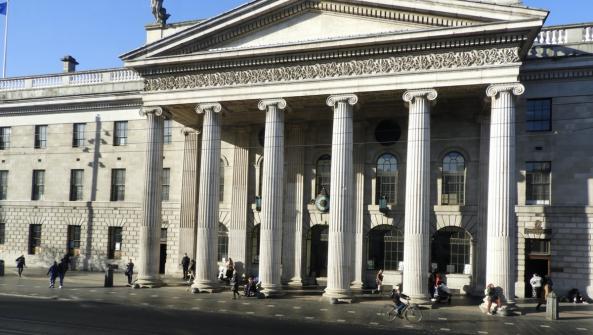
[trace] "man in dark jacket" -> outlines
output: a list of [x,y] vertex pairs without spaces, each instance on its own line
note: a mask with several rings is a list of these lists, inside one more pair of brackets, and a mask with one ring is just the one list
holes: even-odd
[[128,265],[127,263],[126,268],[124,275],[125,274],[127,277],[128,285],[132,285],[133,274],[134,270],[134,264],[130,258]]
[[181,263],[183,270],[183,279],[186,280],[188,279],[188,272],[190,264],[190,259],[187,254],[186,252],[183,257]]
[[16,259],[17,268],[18,272],[18,276],[21,277],[25,266],[25,259],[24,255],[22,255]]
[[65,275],[69,268],[69,257],[64,256],[58,265],[59,286],[60,290],[63,286],[63,283]]
[[58,264],[55,260],[52,266],[51,265],[47,273],[48,277],[49,275],[50,284],[49,288],[54,288],[55,284],[55,280],[59,273]]

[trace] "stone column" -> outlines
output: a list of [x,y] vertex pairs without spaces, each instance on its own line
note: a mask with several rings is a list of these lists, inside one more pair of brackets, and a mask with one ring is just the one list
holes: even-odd
[[486,274],[487,229],[488,193],[488,166],[490,127],[490,119],[486,117],[481,117],[479,121],[480,123],[480,133],[479,180],[480,190],[478,214],[478,234],[475,245],[476,254],[474,258],[475,262],[474,271],[474,284],[475,282],[474,294],[478,296],[482,295],[485,288]]
[[514,302],[515,293],[516,261],[516,216],[514,207],[516,203],[516,142],[515,133],[516,111],[516,96],[523,94],[525,89],[521,83],[511,83],[509,84],[497,84],[489,86],[486,91],[487,96],[492,98],[490,137],[488,184],[487,242],[486,285],[490,283],[502,288],[505,296],[510,303]]
[[189,128],[184,128],[183,133],[185,137],[182,179],[181,200],[180,219],[178,259],[181,260],[185,252],[193,259],[195,259],[196,253],[195,241],[196,235],[195,225],[197,210],[198,189],[199,183],[198,175],[199,171],[198,167],[199,157],[199,139],[200,131]]
[[287,102],[283,99],[261,100],[258,105],[259,109],[266,112],[263,170],[263,177],[261,211],[259,277],[262,287],[262,293],[267,297],[275,296],[281,294],[281,259],[282,237],[282,218],[284,171],[284,111]]
[[163,167],[164,121],[165,112],[159,107],[146,107],[141,110],[140,114],[147,117],[145,168],[144,185],[143,210],[143,219],[140,231],[140,247],[139,254],[140,258],[137,284],[143,287],[157,287],[161,285],[159,273],[160,253],[160,236],[162,213],[161,214],[162,198],[162,184],[161,180]]
[[330,201],[328,248],[328,266],[327,287],[323,295],[333,303],[339,299],[348,299],[352,296],[350,287],[352,266],[351,257],[352,253],[351,249],[354,231],[354,221],[353,200],[354,192],[353,169],[353,107],[358,101],[358,96],[351,94],[346,95],[333,95],[327,98],[327,105],[334,108],[333,123]]
[[354,198],[354,220],[355,224],[353,256],[353,262],[354,266],[352,288],[358,290],[363,288],[365,277],[365,263],[363,258],[364,254],[364,210],[365,164],[365,156],[366,150],[364,143],[364,127],[366,124],[359,123],[355,125],[356,142],[354,146],[354,189],[355,193]]
[[437,99],[437,92],[431,88],[424,90],[412,90],[404,93],[403,100],[409,104],[409,117],[407,143],[406,178],[405,207],[404,253],[403,292],[412,298],[413,302],[422,304],[428,302],[428,280],[430,248],[430,225],[429,221],[430,211],[430,122],[431,101]]
[[233,259],[236,268],[240,274],[245,274],[247,258],[247,215],[250,204],[248,202],[248,197],[249,155],[249,129],[244,127],[236,130],[233,164],[232,194],[231,205],[231,215],[229,231],[229,252],[228,256]]
[[221,134],[220,113],[223,107],[218,103],[203,103],[196,106],[197,114],[203,114],[202,142],[201,155],[197,226],[196,249],[196,277],[192,288],[192,292],[214,292],[217,288],[216,280],[217,274],[217,246],[219,215],[220,170],[221,148]]

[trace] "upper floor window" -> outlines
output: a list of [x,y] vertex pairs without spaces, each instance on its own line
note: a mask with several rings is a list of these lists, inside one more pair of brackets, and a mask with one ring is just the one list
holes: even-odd
[[331,155],[322,155],[318,160],[316,166],[316,195],[320,194],[324,188],[328,194],[330,193],[331,171]]
[[463,205],[465,198],[465,161],[463,156],[457,152],[450,152],[444,157],[442,167],[442,180],[441,203],[443,205]]
[[126,121],[116,121],[114,124],[114,136],[113,145],[115,146],[119,146],[126,145],[128,142],[128,122]]
[[10,146],[10,142],[11,128],[9,127],[0,127],[0,150],[4,150],[9,148]]
[[72,146],[76,148],[77,147],[84,147],[85,145],[85,132],[86,124],[84,123],[76,123],[74,124],[73,125],[73,133]]
[[162,174],[162,201],[169,201],[170,185],[170,168],[164,168]]
[[551,162],[526,162],[526,204],[531,205],[550,205],[551,173]]
[[110,201],[125,201],[125,179],[126,169],[112,169],[111,188],[111,192]]
[[530,132],[549,131],[552,129],[551,115],[552,113],[552,99],[527,99],[526,124],[526,130]]
[[380,199],[385,198],[388,204],[395,204],[397,200],[396,191],[397,193],[397,188],[398,170],[396,157],[392,154],[386,153],[379,157],[377,161],[376,178],[376,204],[379,204]]
[[172,142],[172,128],[173,130],[172,124],[172,120],[168,119],[165,119],[164,122],[164,144],[171,144]]
[[45,170],[34,170],[33,172],[32,185],[32,195],[31,199],[35,201],[40,200],[42,200],[44,196],[45,176]]
[[34,148],[38,149],[47,148],[47,132],[48,126],[46,125],[38,125],[36,126],[35,127],[35,135]]
[[83,186],[84,182],[83,178],[84,174],[84,170],[80,169],[71,169],[70,188],[70,198],[69,196],[70,201],[79,201],[83,200]]
[[6,170],[0,170],[0,200],[6,200],[7,198],[8,184],[8,171]]

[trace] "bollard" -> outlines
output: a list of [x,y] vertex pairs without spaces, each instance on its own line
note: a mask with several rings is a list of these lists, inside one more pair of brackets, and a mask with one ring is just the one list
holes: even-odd
[[553,291],[548,294],[546,302],[546,319],[551,320],[558,320],[559,318],[559,307],[558,298],[555,292]]
[[5,272],[5,264],[4,260],[0,260],[0,276],[4,276]]
[[105,272],[105,276],[104,287],[113,287],[113,267],[110,265],[108,265],[106,270]]

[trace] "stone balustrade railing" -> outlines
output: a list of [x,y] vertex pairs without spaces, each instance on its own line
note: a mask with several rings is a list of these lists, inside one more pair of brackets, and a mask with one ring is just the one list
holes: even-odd
[[544,27],[540,33],[536,38],[534,42],[535,45],[558,45],[588,42],[593,42],[593,24],[582,24],[578,25],[572,25],[549,27]]
[[141,80],[141,76],[134,71],[127,69],[113,69],[109,70],[85,71],[50,75],[0,79],[0,91],[18,90],[53,87],[100,84],[105,83],[110,83],[134,81]]

